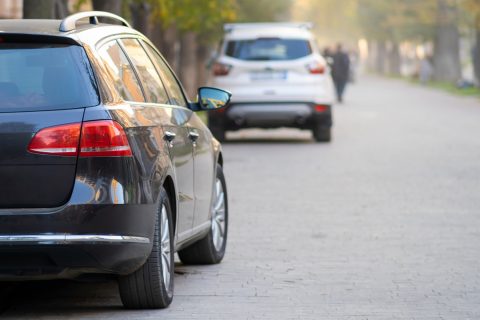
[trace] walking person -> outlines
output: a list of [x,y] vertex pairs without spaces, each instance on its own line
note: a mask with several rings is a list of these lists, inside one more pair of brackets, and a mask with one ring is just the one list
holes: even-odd
[[337,97],[338,102],[343,103],[343,95],[347,84],[349,80],[350,66],[350,59],[347,53],[343,51],[342,45],[338,44],[335,52],[332,57],[333,59],[332,72],[332,76],[335,86]]

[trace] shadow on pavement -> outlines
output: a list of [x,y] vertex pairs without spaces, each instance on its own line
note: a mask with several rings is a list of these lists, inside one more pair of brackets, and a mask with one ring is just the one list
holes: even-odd
[[[113,279],[92,278],[89,280],[58,280],[36,281],[14,282],[0,282],[0,318],[21,318],[52,317],[61,314],[75,314],[76,317],[85,317],[102,314],[120,312],[128,315],[129,310],[124,309],[121,302],[118,290],[117,282]],[[186,275],[198,273],[195,269],[176,262],[175,269],[176,278]]]

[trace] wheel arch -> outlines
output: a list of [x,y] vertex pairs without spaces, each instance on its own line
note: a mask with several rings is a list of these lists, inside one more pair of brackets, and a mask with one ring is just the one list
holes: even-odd
[[173,179],[170,175],[167,175],[163,183],[163,187],[167,193],[171,207],[172,207],[172,217],[173,221],[172,221],[174,228],[174,234],[175,234],[177,227],[177,201],[175,185]]

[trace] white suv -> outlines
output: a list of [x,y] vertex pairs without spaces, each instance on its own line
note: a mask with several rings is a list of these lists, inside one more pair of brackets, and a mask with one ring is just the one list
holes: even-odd
[[225,131],[251,127],[269,128],[290,127],[312,130],[315,141],[331,141],[332,114],[331,107],[334,100],[333,85],[328,64],[318,51],[313,34],[310,32],[311,24],[307,23],[246,23],[242,24],[225,24],[225,35],[218,55],[212,67],[212,85],[227,89],[234,93],[234,98],[228,108],[209,114],[209,125],[212,132],[219,140],[225,140]]

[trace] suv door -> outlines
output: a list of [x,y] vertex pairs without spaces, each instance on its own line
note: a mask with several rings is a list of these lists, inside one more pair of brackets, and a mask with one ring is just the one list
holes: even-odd
[[[193,228],[194,233],[198,232],[210,226],[210,219],[212,195],[215,173],[215,161],[211,133],[201,119],[196,114],[191,113],[185,125],[187,126],[190,142],[193,146],[194,160],[194,182],[195,210]],[[177,104],[186,105],[183,92],[178,83],[178,81],[173,73],[158,53],[149,44],[142,42],[154,62],[157,66],[169,92],[173,97],[172,103]]]
[[164,136],[168,143],[170,156],[175,169],[176,180],[178,192],[178,210],[177,227],[178,241],[182,241],[190,236],[193,223],[194,208],[193,169],[193,147],[189,137],[186,125],[193,112],[186,108],[186,103],[181,106],[173,106],[167,103],[172,101],[172,95],[166,93],[164,84],[152,62],[136,38],[121,38],[119,41],[130,59],[140,79],[148,102],[157,104],[149,107],[167,109],[168,119],[156,119],[152,118],[152,113],[148,112],[146,107],[144,116],[163,128]]

